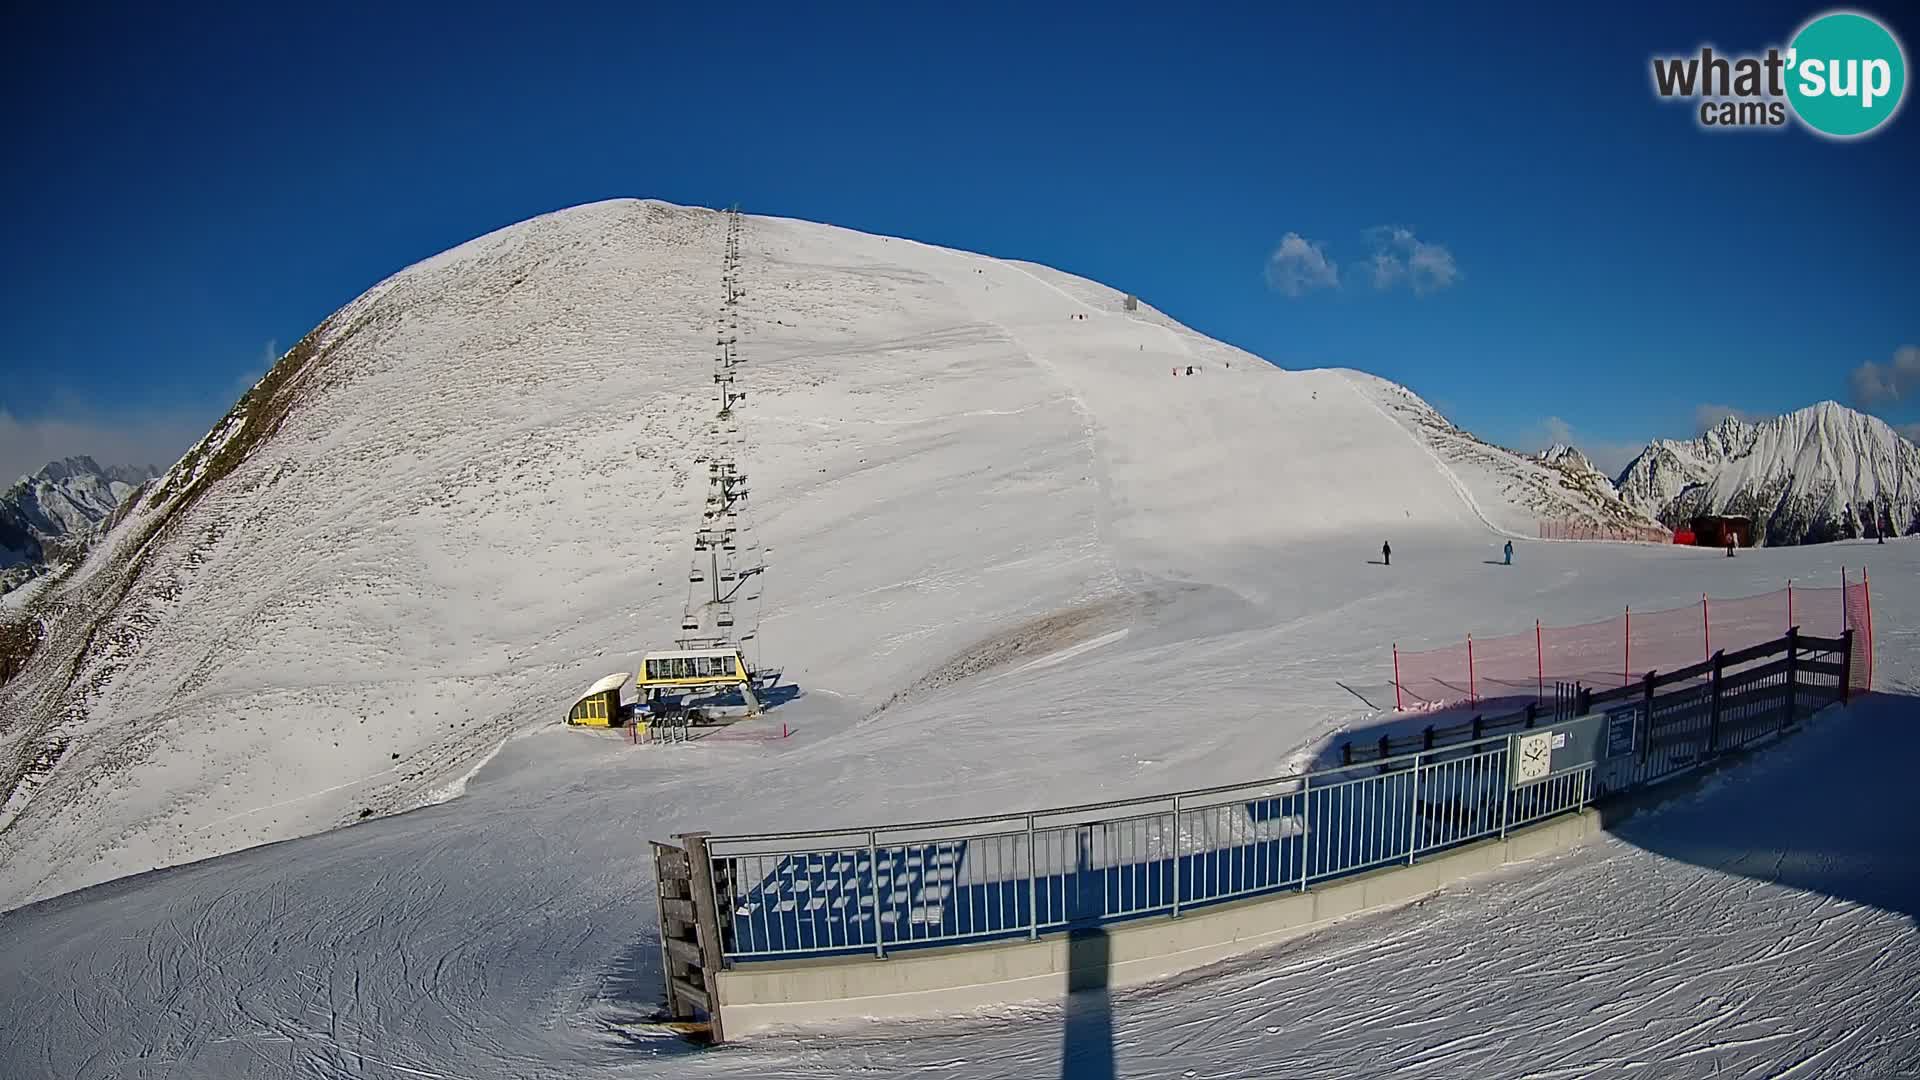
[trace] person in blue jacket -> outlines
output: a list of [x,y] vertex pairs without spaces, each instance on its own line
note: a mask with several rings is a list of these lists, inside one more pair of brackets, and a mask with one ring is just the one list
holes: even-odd
[[1510,540],[1505,543],[1504,550],[1504,555],[1505,565],[1511,565],[1512,560],[1513,548],[1512,542]]

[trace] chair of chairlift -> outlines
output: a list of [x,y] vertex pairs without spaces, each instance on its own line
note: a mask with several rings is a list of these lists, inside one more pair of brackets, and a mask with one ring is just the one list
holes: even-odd
[[696,568],[690,572],[689,578],[690,582],[698,583],[705,581],[705,575],[700,569]]
[[735,571],[728,569],[723,569],[720,574],[720,580],[724,582],[737,580]]
[[734,623],[732,615],[726,612],[722,612],[719,616],[717,622],[720,627],[731,627]]
[[696,630],[700,627],[698,621],[690,617],[682,620],[681,629],[688,631]]

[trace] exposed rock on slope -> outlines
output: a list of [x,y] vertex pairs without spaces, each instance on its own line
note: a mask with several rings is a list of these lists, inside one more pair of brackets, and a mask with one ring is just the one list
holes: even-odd
[[1564,446],[1530,457],[1489,444],[1462,430],[1405,387],[1381,381],[1380,402],[1387,412],[1412,432],[1466,485],[1491,524],[1503,531],[1520,536],[1534,536],[1541,521],[1616,528],[1626,532],[1654,527],[1658,523],[1620,499],[1609,481],[1578,451]]

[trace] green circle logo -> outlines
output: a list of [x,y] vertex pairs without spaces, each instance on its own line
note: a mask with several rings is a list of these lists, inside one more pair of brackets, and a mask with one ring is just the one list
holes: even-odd
[[1799,31],[1789,46],[1787,97],[1802,122],[1818,133],[1841,139],[1864,135],[1881,126],[1896,113],[1902,101],[1905,84],[1905,62],[1902,47],[1889,30],[1874,18],[1853,12],[1833,12],[1814,18]]

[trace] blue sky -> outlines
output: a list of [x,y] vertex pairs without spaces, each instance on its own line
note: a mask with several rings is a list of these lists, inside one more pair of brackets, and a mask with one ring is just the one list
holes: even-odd
[[[1685,105],[1654,100],[1650,56],[1781,45],[1819,6],[1705,5],[1600,15],[1526,7],[1338,3],[1322,10],[1261,4],[1146,8],[1111,4],[1041,13],[1016,4],[675,7],[540,5],[431,12],[422,4],[272,11],[269,5],[79,12],[44,5],[13,12],[1,73],[8,223],[0,320],[0,473],[11,476],[67,452],[170,463],[287,344],[392,270],[476,235],[548,210],[605,197],[640,196],[801,217],[1046,263],[1135,292],[1189,324],[1287,366],[1351,365],[1405,382],[1483,437],[1528,449],[1565,432],[1613,461],[1650,436],[1691,436],[1706,413],[1776,413],[1826,398],[1869,404],[1895,424],[1920,425],[1920,353],[1897,375],[1898,349],[1920,343],[1920,198],[1914,197],[1920,117],[1909,107],[1875,138],[1839,144],[1800,131],[1707,133]],[[1879,11],[1914,47],[1920,22],[1892,6]]]

